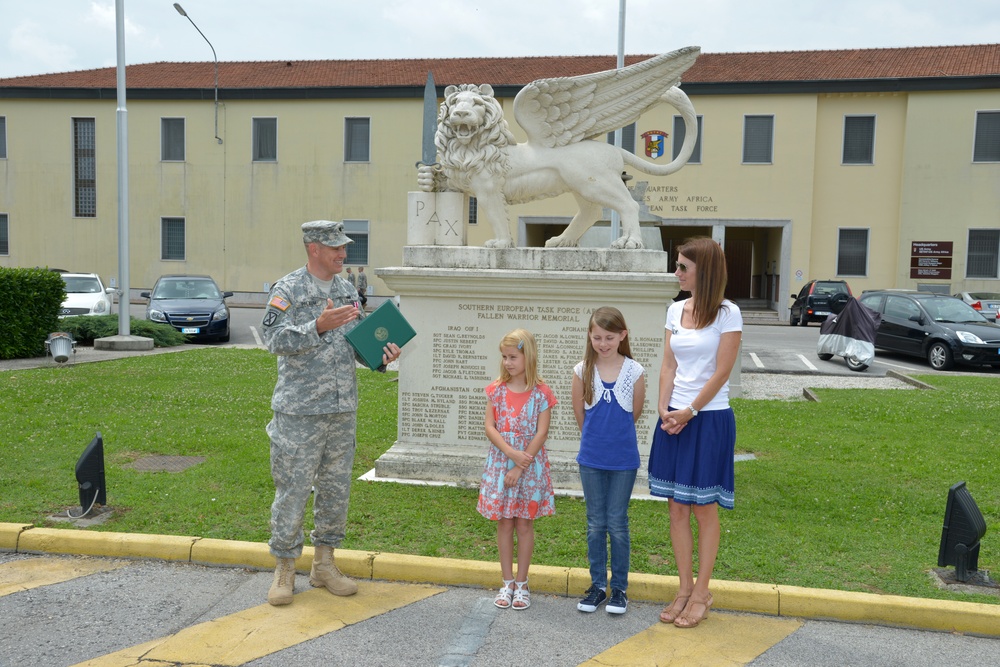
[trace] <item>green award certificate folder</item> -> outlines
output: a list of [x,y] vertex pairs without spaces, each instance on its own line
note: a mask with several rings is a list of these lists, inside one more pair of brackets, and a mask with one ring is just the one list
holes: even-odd
[[391,300],[387,299],[348,333],[345,336],[368,367],[374,370],[382,365],[383,349],[389,342],[394,343],[401,348],[417,334]]

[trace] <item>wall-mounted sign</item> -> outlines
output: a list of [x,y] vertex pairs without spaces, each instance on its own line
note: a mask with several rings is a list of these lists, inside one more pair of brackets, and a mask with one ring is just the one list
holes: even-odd
[[911,247],[910,279],[929,279],[950,280],[953,257],[953,242],[913,241]]

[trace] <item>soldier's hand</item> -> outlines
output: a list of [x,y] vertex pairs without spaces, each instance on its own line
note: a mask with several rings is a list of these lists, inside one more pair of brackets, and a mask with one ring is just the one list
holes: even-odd
[[394,343],[389,342],[383,349],[383,365],[387,365],[401,356],[401,349]]
[[316,321],[316,329],[318,334],[322,334],[328,331],[339,327],[358,318],[359,312],[356,306],[351,304],[335,308],[332,300],[328,298],[326,307]]

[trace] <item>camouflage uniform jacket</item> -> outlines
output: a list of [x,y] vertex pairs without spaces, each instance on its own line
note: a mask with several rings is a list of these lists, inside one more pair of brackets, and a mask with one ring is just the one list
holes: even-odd
[[357,410],[356,359],[354,349],[344,337],[365,315],[362,308],[359,319],[319,335],[314,322],[324,309],[328,298],[338,307],[359,301],[357,291],[343,278],[335,275],[329,294],[322,293],[304,266],[274,283],[262,321],[263,339],[268,350],[277,356],[278,376],[271,403],[272,410],[293,415],[310,415],[349,412]]

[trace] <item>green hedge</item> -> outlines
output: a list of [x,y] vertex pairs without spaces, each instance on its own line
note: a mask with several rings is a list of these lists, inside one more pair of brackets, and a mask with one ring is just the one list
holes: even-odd
[[0,359],[28,358],[45,355],[45,342],[49,333],[60,331],[59,310],[66,297],[65,284],[59,273],[43,268],[0,268]]
[[[59,330],[70,334],[76,342],[83,344],[92,344],[94,339],[118,335],[119,314],[99,316],[78,316],[68,317],[61,320]],[[129,330],[131,335],[153,339],[155,347],[165,347],[182,345],[187,342],[187,336],[182,334],[169,324],[153,322],[134,318],[130,318]]]

